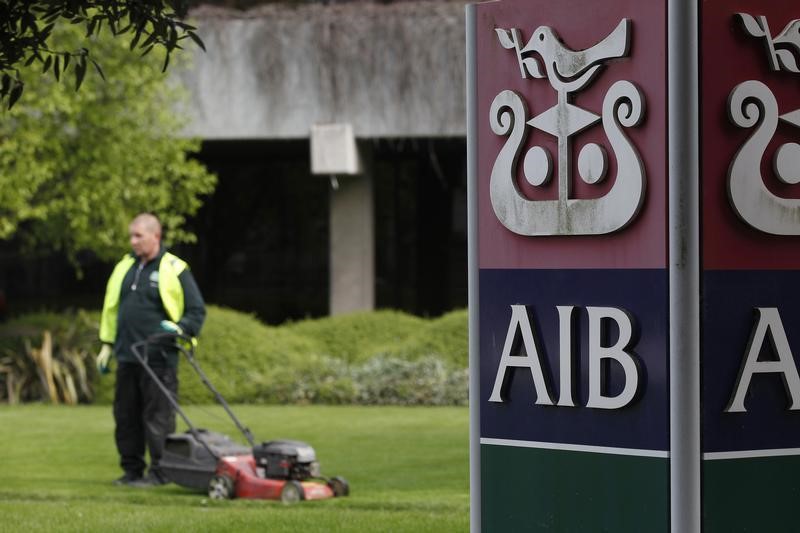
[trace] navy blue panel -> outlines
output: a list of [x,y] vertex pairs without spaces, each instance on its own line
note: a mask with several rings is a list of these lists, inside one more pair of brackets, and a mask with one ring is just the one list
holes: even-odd
[[[668,450],[668,275],[666,270],[484,270],[480,270],[481,437],[659,450]],[[634,337],[633,349],[640,363],[640,393],[633,403],[621,409],[609,410],[584,407],[588,397],[588,317],[585,306],[615,307],[623,309],[634,317],[640,335]],[[581,308],[575,310],[575,360],[573,364],[576,407],[538,406],[529,369],[515,369],[504,403],[489,402],[514,304],[525,304],[546,362],[544,373],[550,385],[554,402],[559,398],[559,330],[557,306],[573,305]],[[621,390],[623,373],[618,363],[608,365],[608,395],[614,395]],[[610,332],[605,345],[614,345],[618,332]]]
[[[702,342],[703,355],[702,364],[703,444],[704,452],[732,451],[800,447],[800,411],[788,412],[789,398],[779,374],[754,374],[745,401],[746,413],[725,413],[724,410],[732,396],[739,371],[746,354],[748,341],[756,322],[755,307],[774,307],[778,309],[796,364],[800,353],[800,271],[706,271],[703,277]],[[776,359],[768,335],[759,360]]]

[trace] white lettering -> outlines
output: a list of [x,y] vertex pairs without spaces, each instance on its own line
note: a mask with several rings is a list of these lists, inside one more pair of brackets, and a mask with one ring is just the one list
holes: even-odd
[[[542,370],[537,344],[530,323],[525,305],[511,305],[512,314],[492,393],[489,399],[490,402],[504,402],[503,398],[508,367],[517,368],[529,368],[533,381],[537,397],[536,405],[554,405],[547,386]],[[514,346],[517,330],[521,333],[524,355],[511,355]]]
[[572,343],[573,332],[572,331],[572,315],[574,308],[573,306],[557,306],[559,316],[560,346],[560,394],[557,406],[574,407],[572,378],[573,374],[572,367],[573,354]]
[[[611,307],[586,307],[589,315],[589,398],[586,407],[605,409],[617,409],[628,405],[635,397],[639,382],[638,366],[635,358],[627,350],[633,335],[633,329],[631,319],[624,311]],[[616,360],[622,367],[625,374],[625,382],[622,392],[615,396],[608,396],[604,394],[606,387],[604,382],[603,359]],[[604,319],[613,320],[618,325],[619,333],[619,338],[614,346],[606,347],[602,345],[604,334]]]
[[[634,336],[633,318],[623,310],[611,307],[587,307],[589,319],[589,394],[587,407],[603,409],[619,409],[633,402],[639,388],[639,361],[630,348]],[[525,305],[511,305],[511,317],[489,402],[503,403],[515,369],[526,368],[530,371],[536,395],[536,405],[554,405],[548,379],[543,370],[546,366],[535,329],[531,325],[527,309]],[[576,407],[573,370],[575,338],[575,306],[556,306],[559,319],[559,395],[557,405],[561,407]],[[613,396],[609,395],[609,387],[606,381],[608,366],[612,361],[618,362],[624,372],[624,383],[621,392]],[[605,346],[606,331],[611,320],[617,325],[619,336],[613,346]]]
[[[800,379],[780,316],[777,308],[757,308],[757,322],[751,334],[746,350],[746,355],[734,388],[734,393],[724,412],[747,412],[744,402],[753,374],[758,373],[777,373],[781,375],[785,389],[791,400],[790,410],[800,410]],[[759,361],[758,358],[768,333],[773,351],[777,356],[778,361]]]

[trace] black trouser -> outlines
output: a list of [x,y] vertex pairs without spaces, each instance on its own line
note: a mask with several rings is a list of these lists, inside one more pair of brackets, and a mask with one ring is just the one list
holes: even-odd
[[[175,414],[174,409],[145,369],[139,364],[122,362],[117,365],[115,399],[114,397],[115,438],[118,451],[120,455],[120,464],[124,471],[140,477],[144,472],[146,465],[144,457],[146,445],[150,455],[150,470],[156,475],[163,476],[158,465],[163,452],[166,436],[175,431]],[[153,371],[177,400],[177,369],[169,367],[152,367]]]

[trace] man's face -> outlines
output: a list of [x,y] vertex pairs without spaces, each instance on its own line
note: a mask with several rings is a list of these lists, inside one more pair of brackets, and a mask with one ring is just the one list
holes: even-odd
[[157,255],[160,247],[160,236],[145,224],[141,222],[134,222],[129,226],[130,244],[135,255],[141,258],[151,259]]

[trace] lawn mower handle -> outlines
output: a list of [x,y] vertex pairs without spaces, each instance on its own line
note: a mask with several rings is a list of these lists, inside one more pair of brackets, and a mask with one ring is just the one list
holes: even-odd
[[[250,430],[242,424],[234,414],[226,401],[219,392],[211,383],[200,367],[194,357],[192,339],[184,333],[164,332],[150,335],[145,340],[137,342],[131,345],[131,349],[137,359],[182,418],[190,429],[191,433],[197,438],[196,430],[172,394],[164,385],[149,365],[147,359],[147,352],[149,345],[172,339],[174,346],[182,353],[199,376],[204,385],[210,390],[239,430],[244,436],[251,447],[255,446],[255,440]],[[145,350],[145,356],[140,353],[143,346]],[[206,446],[213,456],[217,456]]]

